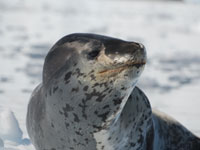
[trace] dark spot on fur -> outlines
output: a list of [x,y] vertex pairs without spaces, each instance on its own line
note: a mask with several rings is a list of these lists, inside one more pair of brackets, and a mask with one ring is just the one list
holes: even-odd
[[76,94],[79,90],[79,87],[75,87],[77,88],[72,88],[71,92],[76,92]]
[[97,99],[96,100],[97,102],[101,102],[106,95],[99,95]]
[[122,87],[121,90],[126,90],[128,88]]
[[101,93],[102,92],[97,92],[96,89],[92,89],[94,90],[90,93],[86,93],[85,92],[86,98],[87,101],[92,99],[92,97],[97,97],[96,100],[96,101],[101,102],[106,95]]
[[107,92],[110,93],[112,92],[112,89],[111,89]]
[[88,86],[86,86],[82,89],[85,91],[89,90],[88,89]]
[[92,70],[88,73],[90,74],[94,73],[94,70]]
[[97,109],[96,111],[95,109],[94,114],[96,114],[97,116],[98,112]]
[[70,112],[74,110],[75,109],[68,104],[66,104],[64,108],[63,106],[64,116],[67,117],[68,117],[68,112]]
[[114,105],[116,105],[121,104],[122,100],[121,98],[115,98],[117,99],[113,99]]
[[59,111],[60,114],[63,115],[63,112]]
[[76,140],[76,139],[73,139],[74,143],[78,142]]
[[104,144],[101,148],[103,150],[105,148]]
[[86,144],[88,144],[89,140],[88,138],[83,139],[85,140]]
[[98,130],[96,132],[100,131],[104,128],[100,126],[93,125],[93,129],[94,128]]
[[132,142],[130,144],[131,147],[134,147],[136,144]]
[[65,121],[65,125],[67,129],[69,127],[69,123],[66,123]]
[[55,93],[58,89],[58,87],[54,87],[53,89],[53,93]]
[[108,105],[106,105],[102,108],[105,109],[111,107]]
[[78,82],[81,86],[82,84],[82,83],[79,79]]
[[76,134],[82,136],[83,136],[82,132],[81,134],[80,131],[75,131]]
[[65,76],[64,80],[66,85],[67,84],[69,83],[69,80],[72,74],[72,72],[68,72]]
[[98,84],[100,83],[95,83],[92,87],[93,88],[100,85]]
[[86,101],[85,99],[82,99],[82,103],[78,105],[78,106],[82,108],[82,117],[86,119],[87,121],[87,116],[85,110],[86,112],[86,106],[87,108]]
[[79,78],[79,77],[84,75],[84,73],[81,73],[79,68],[77,68],[75,74],[77,74],[77,78]]
[[96,78],[93,73],[92,75],[91,73],[90,78],[91,76],[91,80],[95,80]]
[[98,114],[97,116],[101,118],[103,122],[105,122],[109,113],[111,112],[109,111],[106,112],[102,114]]
[[74,113],[73,112],[74,118],[75,123],[76,122],[80,122],[80,120],[78,116]]

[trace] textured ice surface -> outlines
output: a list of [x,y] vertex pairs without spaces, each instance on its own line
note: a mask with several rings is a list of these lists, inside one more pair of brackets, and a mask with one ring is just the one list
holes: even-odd
[[9,110],[4,108],[0,108],[0,135],[1,139],[6,140],[8,140],[16,142],[16,143],[21,142],[22,138],[22,132],[20,128],[17,120],[15,116],[14,117],[14,113]]
[[13,112],[6,108],[4,108],[0,107],[0,149],[2,149],[3,150],[4,146],[4,140],[6,144],[7,143],[10,143],[8,144],[15,146],[13,147],[20,145],[30,145],[30,143],[29,139],[22,139],[23,134],[22,130],[21,130],[18,122]]

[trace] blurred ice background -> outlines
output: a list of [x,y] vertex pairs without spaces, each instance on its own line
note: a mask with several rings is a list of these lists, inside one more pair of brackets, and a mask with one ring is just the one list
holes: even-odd
[[57,1],[49,0],[42,0],[38,1],[32,0],[0,0],[0,150],[35,150],[28,139],[25,122],[27,107],[31,92],[41,81],[41,75],[44,58],[48,51],[55,42],[63,36],[75,32],[86,32],[109,35],[127,40],[131,40],[143,43],[146,47],[148,55],[148,63],[138,85],[146,94],[150,100],[152,107],[156,108],[174,117],[196,134],[200,136],[200,35],[200,0],[165,0],[161,1],[151,0],[142,1],[130,0],[61,0]]

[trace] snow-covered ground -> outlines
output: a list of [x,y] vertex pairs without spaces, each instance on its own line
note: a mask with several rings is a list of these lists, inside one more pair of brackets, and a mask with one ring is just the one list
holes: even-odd
[[31,92],[41,81],[41,75],[44,58],[49,49],[58,39],[67,34],[78,32],[90,32],[99,34],[103,34],[129,40],[137,41],[143,43],[146,47],[149,60],[144,72],[139,82],[139,86],[143,89],[150,100],[152,106],[174,117],[196,134],[200,136],[200,43],[200,5],[197,0],[182,2],[141,1],[97,0],[61,0],[57,1],[43,0],[38,1],[32,0],[0,0],[0,150],[35,150],[29,142],[25,124],[27,106]]

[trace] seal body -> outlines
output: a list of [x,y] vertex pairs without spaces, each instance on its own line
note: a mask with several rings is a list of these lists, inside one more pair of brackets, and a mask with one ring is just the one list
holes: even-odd
[[148,150],[169,149],[173,150],[177,149],[193,149],[199,146],[199,140],[180,124],[157,113],[153,112],[147,98],[141,90],[134,87],[143,69],[146,62],[146,53],[143,45],[135,42],[129,42],[114,38],[99,35],[89,34],[72,34],[62,38],[56,43],[49,52],[45,60],[43,71],[43,82],[34,90],[29,103],[27,117],[27,127],[29,135],[33,144],[37,150],[135,150]]

